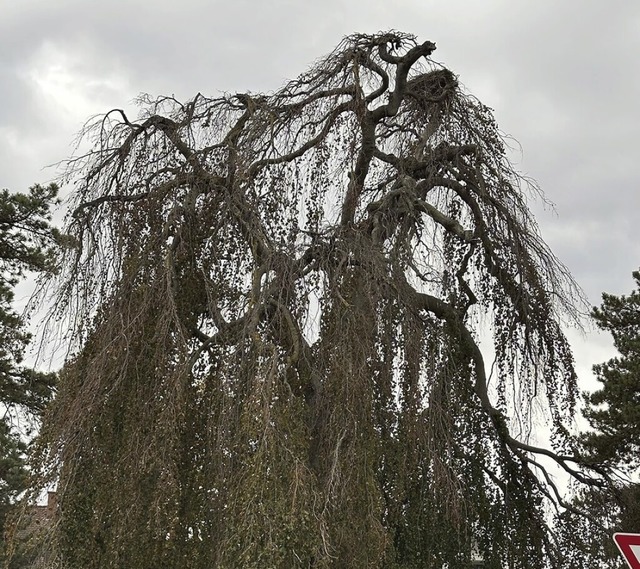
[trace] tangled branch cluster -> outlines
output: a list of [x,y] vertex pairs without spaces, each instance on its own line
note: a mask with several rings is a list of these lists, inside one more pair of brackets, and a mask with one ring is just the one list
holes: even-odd
[[[58,317],[70,316],[81,349],[65,369],[57,402],[43,431],[42,469],[59,480],[62,515],[56,537],[60,553],[72,566],[183,567],[467,567],[474,543],[490,567],[561,567],[561,557],[549,522],[548,507],[566,506],[546,467],[550,459],[583,484],[601,484],[604,473],[583,466],[567,433],[577,391],[571,352],[558,322],[574,316],[575,284],[541,239],[525,201],[526,186],[509,164],[502,138],[489,109],[462,91],[454,74],[430,60],[435,44],[396,33],[351,36],[309,71],[272,95],[238,94],[211,99],[199,94],[185,105],[171,98],[142,99],[143,115],[134,122],[121,110],[112,111],[87,128],[95,150],[69,164],[76,182],[75,209],[67,230],[78,244],[68,252],[58,290]],[[536,397],[548,405],[554,448],[535,447],[516,434]],[[481,323],[492,328],[496,379],[491,388],[478,338]]]

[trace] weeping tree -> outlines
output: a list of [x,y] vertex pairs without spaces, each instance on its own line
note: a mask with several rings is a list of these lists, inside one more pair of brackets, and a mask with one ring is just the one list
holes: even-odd
[[[606,484],[607,472],[581,459],[569,431],[577,390],[572,354],[560,324],[577,318],[575,282],[541,239],[526,198],[537,189],[513,170],[491,110],[464,92],[453,73],[430,59],[436,45],[395,32],[351,36],[304,74],[271,95],[245,93],[212,98],[199,94],[185,104],[170,97],[141,98],[138,119],[114,109],[86,127],[94,150],[69,162],[69,174],[76,186],[66,231],[74,240],[55,283],[56,307],[51,318],[70,330],[75,349],[61,374],[59,393],[43,430],[37,464],[44,481],[57,480],[61,513],[53,536],[63,567],[222,567],[468,568],[473,555],[481,555],[487,568],[563,567],[563,552],[552,524],[554,508],[593,518],[566,502],[553,476],[558,470],[586,487]],[[549,425],[550,444],[538,446],[529,438],[537,407]]]

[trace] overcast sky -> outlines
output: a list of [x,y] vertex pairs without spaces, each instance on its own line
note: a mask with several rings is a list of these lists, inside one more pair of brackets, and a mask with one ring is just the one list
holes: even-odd
[[[640,220],[640,2],[629,0],[447,0],[239,0],[222,2],[217,0],[54,0],[0,0],[0,187],[23,191],[34,182],[46,182],[56,177],[56,169],[42,169],[69,156],[75,135],[88,117],[115,107],[127,107],[139,93],[170,94],[186,100],[198,92],[212,95],[222,92],[269,91],[294,77],[350,33],[398,29],[435,42],[439,46],[433,57],[457,73],[464,87],[494,109],[500,127],[522,145],[512,154],[518,169],[537,180],[556,209],[555,213],[534,204],[544,237],[585,290],[591,303],[598,304],[601,292],[628,293],[632,288],[631,271],[640,267],[640,241],[637,230]],[[580,372],[586,379],[592,364],[612,355],[608,337],[591,333],[584,338],[572,335]]]

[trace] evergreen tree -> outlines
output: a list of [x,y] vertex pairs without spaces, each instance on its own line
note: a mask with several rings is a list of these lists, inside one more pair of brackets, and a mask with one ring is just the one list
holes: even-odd
[[0,527],[4,535],[5,521],[13,506],[18,495],[26,488],[27,478],[27,473],[25,462],[26,445],[19,435],[13,432],[7,420],[0,422]]
[[7,190],[0,191],[0,407],[2,415],[0,426],[0,536],[4,547],[4,531],[6,518],[18,495],[25,490],[27,479],[25,456],[27,448],[23,438],[26,433],[21,429],[15,429],[19,425],[29,429],[52,397],[55,375],[36,371],[23,365],[24,351],[30,339],[22,317],[15,310],[13,304],[15,287],[27,274],[49,272],[55,269],[54,260],[54,244],[59,235],[51,225],[51,207],[55,203],[58,189],[56,184],[45,186],[35,185],[26,193],[11,193]]
[[[544,464],[552,460],[584,486],[606,482],[606,472],[583,461],[568,431],[578,391],[571,352],[559,322],[574,315],[579,292],[567,271],[542,241],[525,199],[525,182],[509,165],[500,132],[489,109],[462,90],[455,75],[429,58],[436,45],[395,33],[351,36],[304,74],[271,95],[241,94],[210,98],[200,94],[183,104],[171,97],[141,98],[142,114],[136,121],[116,109],[88,128],[98,148],[70,163],[77,185],[68,229],[78,246],[68,251],[59,280],[56,316],[70,318],[78,350],[61,375],[59,392],[43,428],[39,459],[44,481],[59,480],[61,512],[54,543],[68,567],[309,568],[468,569],[475,548],[490,569],[566,567],[547,509],[567,507]],[[554,440],[549,448],[526,440],[535,400],[546,406]],[[481,322],[491,324],[496,357],[492,379],[477,339]],[[599,520],[574,508],[590,524]]]
[[[618,355],[603,363],[594,366],[594,372],[601,386],[598,390],[585,396],[586,406],[583,413],[593,429],[581,436],[586,459],[605,465],[612,470],[618,470],[621,475],[626,472],[632,475],[640,466],[640,270],[632,273],[637,288],[628,295],[614,295],[603,293],[601,306],[593,308],[592,315],[598,327],[612,335]],[[577,555],[587,560],[591,567],[609,567],[609,563],[622,565],[619,553],[612,544],[611,537],[614,532],[640,532],[640,485],[622,476],[615,485],[582,493],[574,503],[599,513],[606,531],[580,531],[582,545],[576,544],[575,529],[579,523],[574,516],[566,516],[565,524],[568,541],[572,541]]]
[[612,335],[615,347],[619,355],[593,368],[598,380],[602,385],[600,389],[587,396],[588,405],[584,412],[594,431],[585,435],[585,444],[597,460],[606,461],[616,465],[620,464],[635,468],[640,467],[640,271],[634,271],[633,276],[637,288],[628,295],[617,296],[604,293],[602,305],[593,309],[592,316],[600,329],[608,332]]

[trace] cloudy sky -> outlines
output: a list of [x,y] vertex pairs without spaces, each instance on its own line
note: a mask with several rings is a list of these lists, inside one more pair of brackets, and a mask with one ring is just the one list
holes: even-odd
[[[129,107],[138,93],[171,94],[185,100],[197,93],[272,91],[332,49],[345,34],[393,29],[405,31],[437,43],[435,58],[457,73],[465,87],[493,109],[502,129],[522,145],[512,153],[518,169],[539,182],[556,211],[534,204],[546,241],[571,270],[592,304],[598,304],[601,292],[626,293],[632,289],[631,271],[640,267],[640,241],[636,232],[640,221],[640,3],[627,0],[447,0],[234,0],[112,0],[103,3],[96,0],[0,0],[0,186],[22,191],[32,183],[49,181],[56,176],[55,168],[43,168],[70,156],[74,137],[88,117],[115,107]],[[589,332],[586,337],[571,334],[580,371],[588,381],[590,365],[612,355],[609,338]]]

